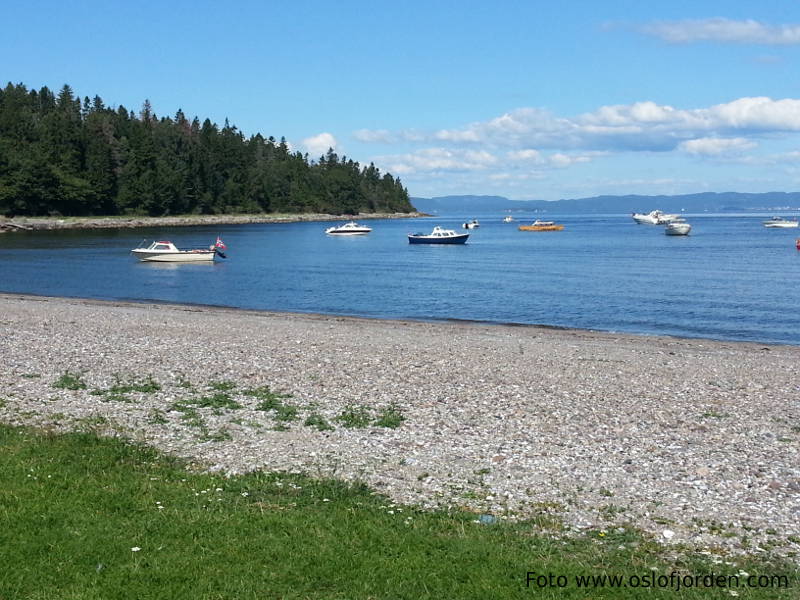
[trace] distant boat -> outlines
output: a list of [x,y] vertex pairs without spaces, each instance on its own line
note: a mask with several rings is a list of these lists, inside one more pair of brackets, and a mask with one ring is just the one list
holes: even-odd
[[521,225],[517,228],[521,231],[560,231],[564,229],[564,225],[556,223],[552,221],[543,221],[538,219],[530,225]]
[[480,226],[479,222],[475,219],[474,219],[470,222],[466,222],[462,224],[462,228],[467,229],[472,229],[479,228]]
[[171,241],[155,241],[146,247],[143,246],[132,250],[131,253],[141,261],[148,262],[208,262],[213,261],[216,255],[225,258],[225,254],[221,252],[227,248],[218,236],[216,243],[207,249],[179,249]]
[[408,240],[410,244],[464,244],[467,240],[470,234],[466,233],[462,234],[457,233],[453,230],[444,229],[436,225],[430,234],[416,233],[412,234],[408,234]]
[[641,213],[632,213],[632,217],[637,224],[646,224],[661,225],[677,221],[681,219],[680,215],[674,214],[666,214],[659,210],[654,210],[647,214]]
[[780,217],[773,217],[770,219],[762,222],[763,226],[769,228],[797,228],[799,223],[797,219],[787,219]]
[[349,222],[337,227],[330,227],[325,230],[325,234],[342,236],[345,235],[362,235],[370,233],[372,229],[368,227],[360,225],[353,221]]
[[514,219],[512,216],[508,215],[509,216],[504,217],[503,222],[505,223],[509,223],[514,221]]
[[665,227],[665,234],[675,236],[683,236],[688,235],[691,230],[691,224],[684,222],[675,222],[671,223],[667,223]]

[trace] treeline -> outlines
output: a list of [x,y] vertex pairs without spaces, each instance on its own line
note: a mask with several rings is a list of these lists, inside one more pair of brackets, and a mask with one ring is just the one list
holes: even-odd
[[8,85],[0,91],[0,215],[82,215],[153,215],[247,213],[299,213],[356,214],[360,212],[409,212],[415,210],[401,181],[371,165],[367,167],[330,151],[315,161],[298,152],[291,152],[284,139],[265,138],[259,134],[246,138],[237,128],[226,123],[220,128],[209,120],[189,119],[179,110],[174,117],[157,117],[147,100],[138,115],[124,107],[108,108],[100,97],[79,99],[67,84],[56,95],[46,87],[28,91],[24,85]]

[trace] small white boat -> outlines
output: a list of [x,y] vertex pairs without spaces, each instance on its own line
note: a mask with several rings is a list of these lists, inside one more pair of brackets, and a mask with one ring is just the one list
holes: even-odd
[[675,236],[683,236],[688,235],[691,230],[691,225],[683,221],[677,222],[667,223],[665,227],[665,234]]
[[654,210],[647,214],[639,213],[632,213],[632,217],[637,224],[644,224],[663,225],[672,222],[678,221],[681,219],[680,215],[674,214],[666,214],[659,210]]
[[466,222],[462,224],[462,228],[467,229],[472,229],[479,228],[480,226],[479,222],[475,219],[474,219],[470,222]]
[[444,229],[436,225],[430,234],[416,233],[412,234],[408,234],[408,239],[410,244],[464,244],[470,234],[466,233],[460,234],[453,230]]
[[514,221],[514,219],[512,216],[508,215],[509,216],[504,217],[503,222],[505,223],[509,223]]
[[218,236],[215,244],[206,249],[179,249],[171,241],[154,241],[148,246],[142,246],[131,251],[132,254],[141,261],[150,262],[209,262],[214,260],[215,256],[219,255],[220,257],[225,258],[225,254],[221,251],[227,248]]
[[342,236],[345,235],[362,235],[370,233],[373,230],[369,227],[360,225],[354,221],[351,221],[337,227],[330,227],[325,230],[325,234]]
[[799,223],[797,219],[788,219],[780,217],[774,217],[770,219],[762,222],[763,226],[769,228],[797,228]]

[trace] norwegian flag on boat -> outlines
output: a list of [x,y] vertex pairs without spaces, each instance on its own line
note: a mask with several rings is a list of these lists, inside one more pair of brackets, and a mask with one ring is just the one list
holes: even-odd
[[227,249],[226,245],[223,242],[219,236],[218,236],[215,243],[214,247],[218,249],[223,250]]

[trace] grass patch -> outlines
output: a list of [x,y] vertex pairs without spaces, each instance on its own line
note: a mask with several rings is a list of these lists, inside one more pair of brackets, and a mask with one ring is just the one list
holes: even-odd
[[243,406],[238,402],[232,399],[229,394],[222,392],[218,392],[210,396],[204,396],[186,401],[188,404],[192,404],[200,408],[227,409],[239,409]]
[[[717,565],[704,556],[685,555],[679,559],[631,529],[593,531],[577,539],[555,539],[537,534],[531,522],[480,524],[476,515],[464,512],[423,512],[396,505],[365,487],[283,474],[254,474],[232,477],[188,472],[184,464],[118,439],[102,439],[89,434],[47,435],[24,429],[0,427],[0,503],[3,526],[0,530],[0,598],[96,600],[108,598],[162,599],[268,598],[315,599],[373,598],[410,599],[627,599],[731,599],[728,588],[661,589],[577,587],[576,576],[621,576],[625,581],[646,575],[737,575],[742,569],[753,576],[786,577],[791,588],[738,588],[740,598],[796,599],[799,572],[795,564],[740,559]],[[567,586],[526,584],[526,573],[564,575]]]
[[148,417],[148,422],[151,424],[160,425],[164,425],[170,422],[162,410],[155,408],[150,413]]
[[53,387],[58,389],[77,390],[82,390],[88,387],[82,379],[82,373],[73,373],[69,371],[65,371],[53,384]]
[[405,421],[405,417],[401,412],[398,407],[394,405],[391,405],[379,413],[374,423],[375,426],[389,428],[397,428]]
[[362,406],[350,406],[334,419],[347,428],[366,428],[371,424],[372,418],[368,410]]
[[321,415],[317,413],[312,413],[308,415],[304,422],[304,426],[312,427],[320,431],[327,431],[334,430],[334,427]]
[[285,399],[292,398],[291,394],[285,394],[274,392],[267,386],[259,386],[261,387],[247,389],[242,392],[243,394],[257,399],[261,401],[256,408],[258,410],[270,410],[281,403]]
[[115,384],[109,388],[102,390],[93,390],[91,394],[97,396],[102,396],[104,401],[131,402],[131,398],[127,394],[132,392],[145,393],[154,393],[161,390],[161,385],[154,380],[149,374],[146,380],[140,381],[123,381],[119,376],[115,376]]
[[289,422],[297,420],[299,411],[298,407],[284,402],[284,399],[293,397],[288,394],[284,394],[273,392],[266,386],[256,388],[243,391],[243,394],[259,399],[261,401],[255,406],[255,410],[262,411],[273,411],[275,420],[279,422],[279,429],[277,426],[275,430],[284,431],[287,429],[283,423]]
[[209,388],[216,391],[221,391],[223,392],[230,391],[236,388],[236,383],[229,381],[214,381],[209,384]]

